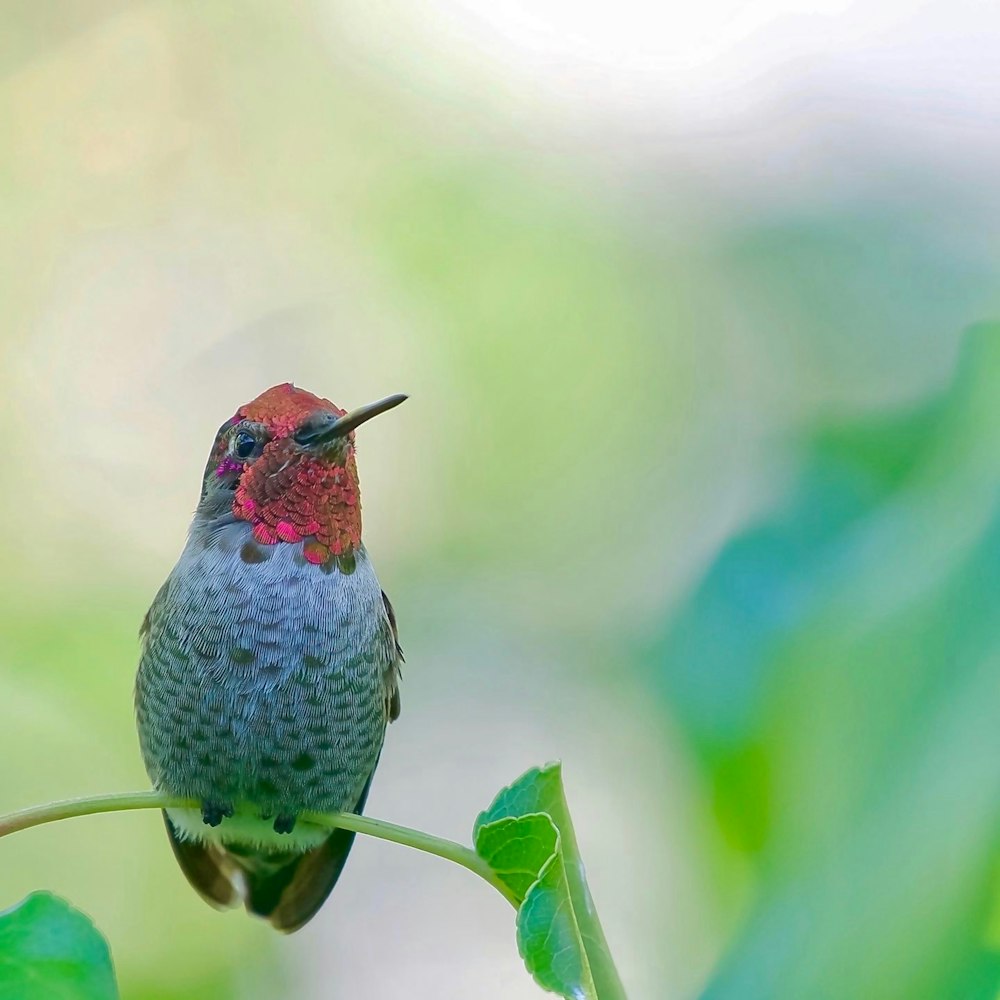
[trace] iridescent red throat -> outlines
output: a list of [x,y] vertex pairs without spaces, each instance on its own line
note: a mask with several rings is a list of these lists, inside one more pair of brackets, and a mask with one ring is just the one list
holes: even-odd
[[323,564],[332,556],[344,555],[361,546],[361,510],[358,478],[352,445],[348,450],[345,465],[335,465],[314,456],[303,455],[288,438],[272,440],[265,448],[261,457],[244,471],[234,497],[233,512],[236,517],[251,523],[254,539],[265,544],[306,542],[302,552],[309,562]]
[[254,538],[264,544],[304,542],[303,555],[310,563],[325,564],[333,557],[348,555],[361,545],[361,508],[352,432],[339,440],[327,452],[311,452],[295,442],[294,435],[304,422],[323,409],[341,417],[346,411],[324,399],[288,383],[270,388],[238,411],[228,426],[243,422],[262,429],[267,439],[259,455],[247,464],[222,456],[215,471],[218,476],[241,472],[231,508],[234,516],[251,524]]

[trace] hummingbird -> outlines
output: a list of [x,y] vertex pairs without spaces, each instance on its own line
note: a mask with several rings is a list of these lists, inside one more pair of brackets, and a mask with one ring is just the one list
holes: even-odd
[[139,743],[153,787],[169,796],[192,800],[198,807],[165,809],[164,822],[176,860],[193,888],[210,904],[223,908],[241,904],[282,932],[296,931],[313,917],[336,884],[353,843],[354,832],[312,825],[299,815],[306,812],[362,812],[389,723],[398,718],[401,652],[393,608],[380,586],[363,542],[354,429],[407,399],[397,394],[349,412],[288,382],[268,389],[226,421],[215,436],[185,548],[143,620],[135,703]]

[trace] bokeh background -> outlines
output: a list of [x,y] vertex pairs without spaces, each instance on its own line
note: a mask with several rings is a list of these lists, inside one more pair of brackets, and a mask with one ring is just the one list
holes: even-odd
[[[368,811],[461,840],[496,790],[532,764],[561,757],[590,882],[625,983],[634,998],[997,998],[1000,978],[1000,370],[1000,110],[1000,13],[972,0],[796,0],[588,3],[542,0],[152,2],[39,0],[5,5],[0,43],[0,525],[0,810],[64,796],[145,787],[130,710],[139,620],[180,550],[213,432],[235,407],[274,382],[292,380],[349,407],[400,390],[412,399],[358,435],[368,546],[398,612],[407,659],[401,721],[392,727]],[[86,818],[20,835],[0,844],[0,907],[47,886],[93,915],[111,941],[125,998],[538,997],[515,952],[511,911],[465,871],[385,843],[359,842],[339,888],[317,920],[291,939],[202,905],[177,872],[155,813]]]

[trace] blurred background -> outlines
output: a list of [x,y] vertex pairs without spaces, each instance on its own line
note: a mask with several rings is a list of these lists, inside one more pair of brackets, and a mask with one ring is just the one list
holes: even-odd
[[[152,2],[44,0],[6,5],[0,45],[0,434],[0,811],[64,796],[146,787],[130,706],[140,618],[180,551],[217,425],[266,386],[289,379],[348,407],[403,390],[411,401],[358,435],[367,545],[397,609],[406,657],[402,718],[390,731],[368,812],[464,841],[492,794],[530,765],[560,757],[592,888],[625,984],[634,998],[997,998],[1000,984],[1000,340],[1000,80],[1000,12],[973,0],[794,0],[588,3],[546,0]],[[27,833],[0,844],[0,908],[46,886],[90,913],[109,937],[125,998],[539,997],[516,955],[511,910],[463,870],[383,842],[359,841],[340,886],[318,918],[294,938],[204,906],[178,873],[155,813],[92,817]]]

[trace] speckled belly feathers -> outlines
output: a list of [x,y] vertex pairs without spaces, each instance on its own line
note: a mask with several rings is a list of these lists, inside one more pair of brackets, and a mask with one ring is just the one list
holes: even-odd
[[195,798],[225,808],[252,806],[261,816],[294,815],[303,810],[327,811],[353,808],[378,758],[396,687],[396,644],[380,588],[363,549],[358,552],[353,573],[345,574],[335,565],[329,573],[303,559],[290,544],[265,549],[263,561],[247,563],[241,553],[249,528],[236,522],[203,541],[195,536],[155,600],[144,625],[144,647],[135,689],[141,747],[155,786],[173,795]]

